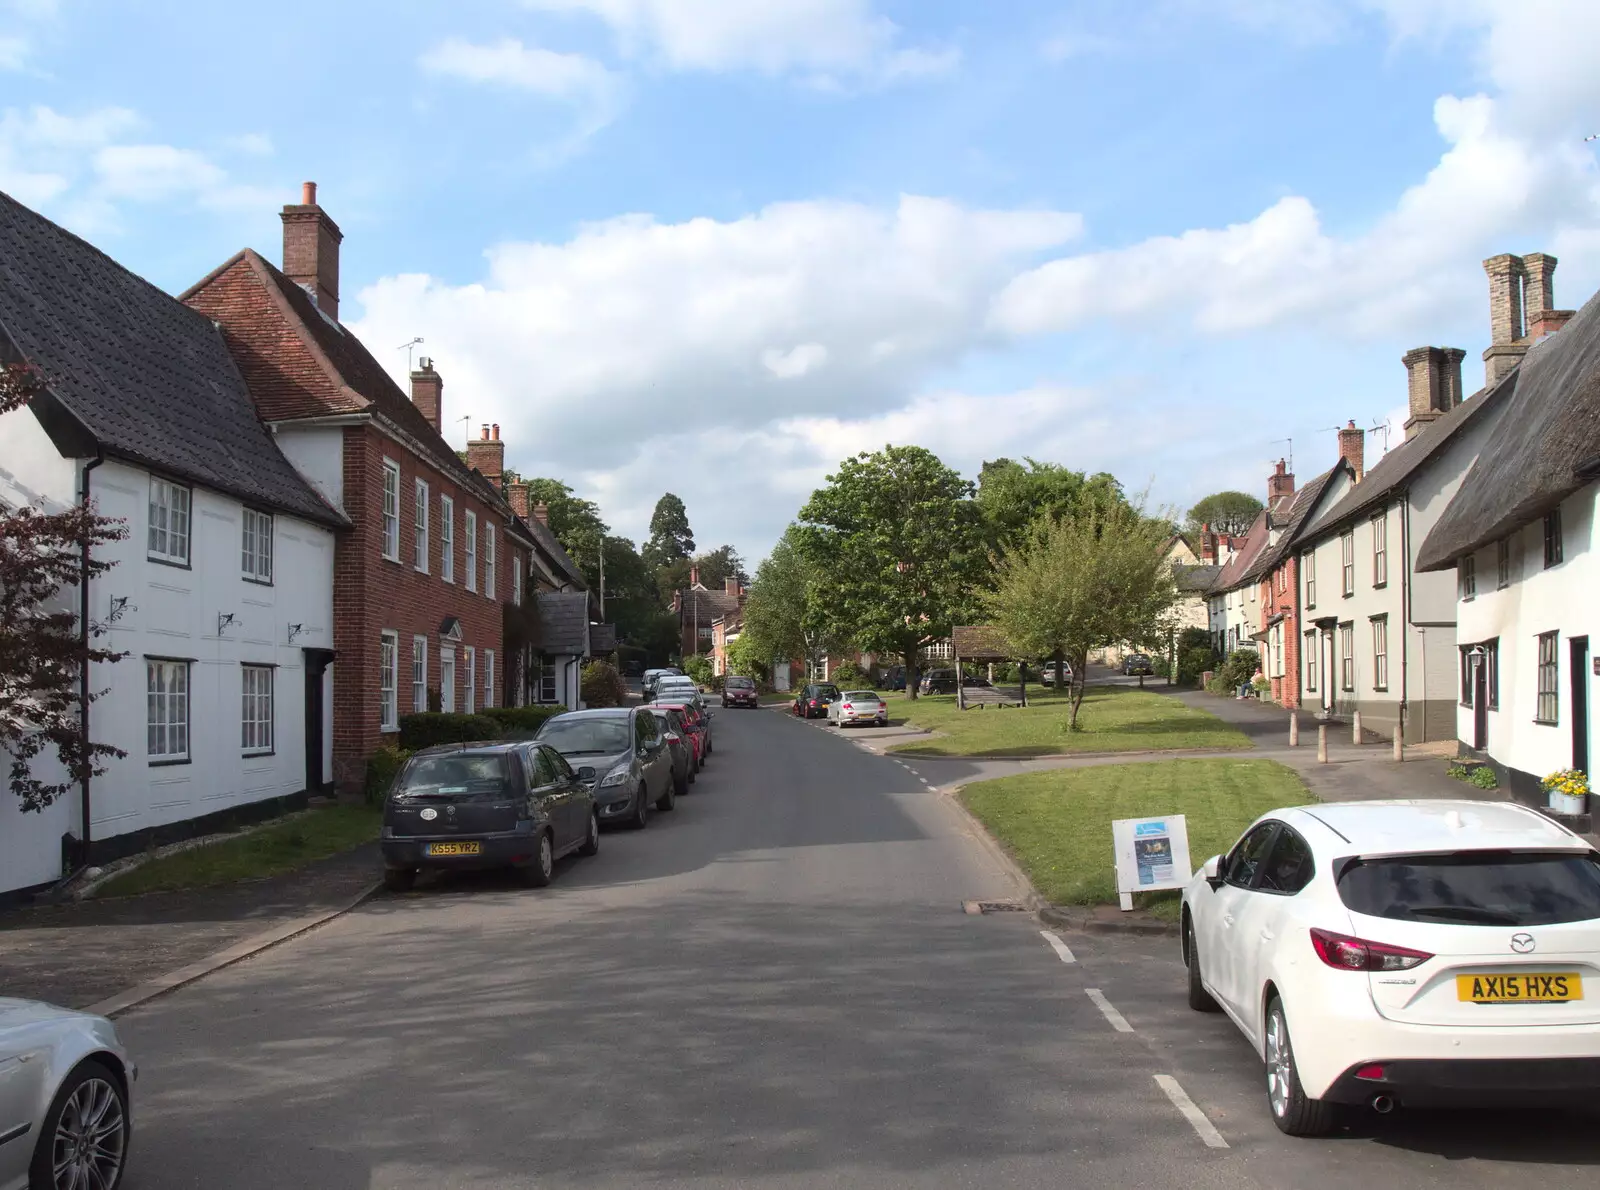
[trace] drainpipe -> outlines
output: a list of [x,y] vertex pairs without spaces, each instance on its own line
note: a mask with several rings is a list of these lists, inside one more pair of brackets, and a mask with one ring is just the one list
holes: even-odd
[[[91,809],[91,765],[86,761],[90,738],[90,664],[86,655],[80,664],[79,683],[79,722],[80,746],[85,758],[79,781],[80,810],[82,833],[79,861],[73,870],[53,887],[52,892],[65,886],[89,866],[89,851],[92,840]],[[90,637],[90,597],[88,572],[90,560],[90,547],[86,540],[81,551],[82,577],[80,583],[80,645],[87,654]],[[90,472],[104,462],[103,453],[97,453],[96,457],[86,462],[81,472],[80,505],[85,508],[89,505],[91,492]]]

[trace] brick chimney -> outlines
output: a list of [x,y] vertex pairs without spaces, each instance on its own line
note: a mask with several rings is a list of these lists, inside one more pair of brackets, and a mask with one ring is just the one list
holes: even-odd
[[725,577],[724,590],[727,595],[737,596],[741,593],[739,579],[733,576]]
[[1511,254],[1501,254],[1484,260],[1483,266],[1489,278],[1491,345],[1483,352],[1486,385],[1492,386],[1512,370],[1521,360],[1527,349],[1524,309],[1524,292],[1527,280],[1526,267],[1522,258]]
[[690,575],[690,589],[700,585],[699,571],[698,566],[691,566]]
[[311,295],[320,309],[333,319],[338,320],[339,294],[339,248],[343,233],[317,203],[317,188],[315,182],[304,182],[301,205],[285,205],[281,212],[283,228],[283,272]]
[[507,486],[506,491],[507,496],[514,513],[525,520],[529,518],[530,513],[529,496],[529,485],[524,482],[513,482]]
[[549,525],[548,506],[546,502],[541,501],[532,507],[532,518],[548,528]]
[[1295,476],[1288,471],[1286,461],[1280,458],[1276,465],[1275,472],[1269,477],[1268,486],[1268,500],[1269,504],[1281,497],[1292,496],[1295,490]]
[[504,452],[504,445],[500,440],[499,425],[483,424],[480,439],[468,442],[467,455],[468,466],[477,470],[498,488],[502,483]]
[[1358,483],[1364,475],[1364,446],[1365,432],[1356,425],[1353,420],[1349,420],[1346,426],[1338,431],[1339,457],[1349,462],[1354,471]]
[[1408,371],[1408,402],[1409,414],[1404,427],[1407,440],[1414,437],[1422,428],[1461,403],[1461,365],[1466,352],[1457,348],[1419,347],[1407,352],[1401,359]]
[[1522,257],[1526,279],[1524,300],[1526,327],[1526,337],[1530,346],[1545,336],[1556,332],[1574,316],[1575,310],[1556,310],[1553,292],[1553,275],[1558,262],[1556,258],[1544,253],[1533,253]]
[[1200,546],[1199,555],[1201,565],[1207,565],[1216,564],[1219,546],[1218,534],[1214,533],[1209,523],[1203,523],[1199,535]]
[[438,433],[442,433],[442,377],[434,370],[432,358],[424,356],[419,361],[419,367],[410,373],[411,397],[413,403]]

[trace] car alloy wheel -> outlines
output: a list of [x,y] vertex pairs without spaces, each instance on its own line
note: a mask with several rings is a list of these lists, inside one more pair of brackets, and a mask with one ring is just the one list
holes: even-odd
[[551,837],[547,831],[539,836],[538,850],[534,863],[520,869],[519,874],[525,884],[531,887],[542,888],[547,886],[552,882],[554,858]]
[[1275,997],[1268,1006],[1265,1034],[1265,1069],[1270,1110],[1277,1128],[1288,1135],[1302,1137],[1322,1136],[1329,1132],[1334,1124],[1334,1105],[1325,1101],[1307,1098],[1300,1084],[1282,1001]]
[[129,1131],[125,1097],[111,1071],[98,1061],[86,1062],[68,1077],[46,1122],[33,1162],[30,1185],[58,1190],[76,1190],[80,1187],[109,1190],[119,1184],[125,1160]]
[[636,808],[629,821],[630,828],[637,830],[642,830],[647,826],[650,808],[647,796],[647,790],[642,787],[634,793],[637,799]]

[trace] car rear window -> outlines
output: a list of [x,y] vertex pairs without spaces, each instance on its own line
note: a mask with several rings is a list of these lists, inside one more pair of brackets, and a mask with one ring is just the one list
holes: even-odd
[[869,701],[877,701],[878,697],[876,693],[872,691],[847,691],[842,696],[845,701],[852,701],[856,700]]
[[1593,853],[1522,853],[1483,851],[1357,859],[1343,868],[1336,882],[1343,903],[1353,912],[1396,920],[1507,927],[1531,927],[1600,918],[1600,867]]
[[815,688],[815,697],[838,698],[839,694],[837,687],[830,685],[817,685]]
[[449,798],[504,795],[508,774],[505,753],[458,753],[417,757],[408,765],[396,787],[396,795],[403,797],[424,797],[435,796]]

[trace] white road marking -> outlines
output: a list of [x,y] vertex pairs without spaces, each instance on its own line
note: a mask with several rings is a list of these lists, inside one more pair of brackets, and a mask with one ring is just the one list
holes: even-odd
[[1155,1080],[1173,1104],[1186,1119],[1207,1147],[1218,1149],[1228,1149],[1229,1145],[1216,1128],[1192,1100],[1174,1077],[1156,1073]]
[[1072,964],[1076,962],[1075,955],[1059,936],[1049,931],[1041,930],[1040,934],[1057,954],[1063,963]]
[[1116,1031],[1124,1033],[1134,1033],[1133,1028],[1114,1006],[1107,999],[1098,988],[1086,988],[1086,994]]

